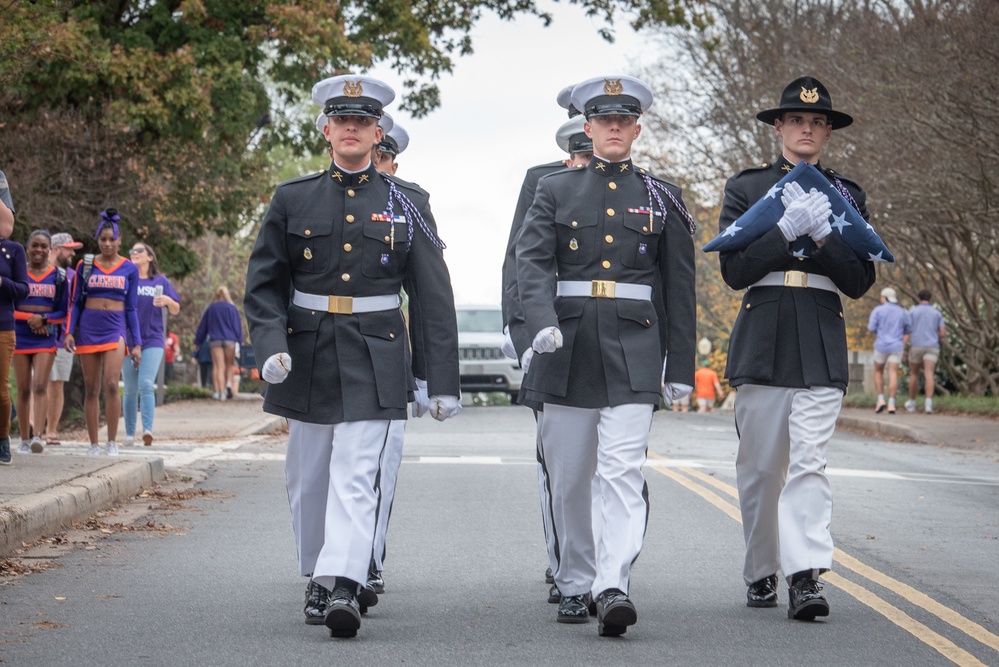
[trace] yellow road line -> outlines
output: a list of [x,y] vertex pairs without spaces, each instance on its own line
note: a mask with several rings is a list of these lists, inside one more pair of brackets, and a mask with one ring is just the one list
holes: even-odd
[[[999,652],[999,637],[921,592],[866,565],[857,559],[836,548],[834,558],[840,565],[899,595],[914,605],[936,616],[953,627]],[[881,614],[958,665],[982,665],[975,657],[865,588],[829,571],[824,576],[825,580],[838,587]],[[680,468],[684,475],[664,467],[653,468],[710,503],[741,524],[741,514],[737,506],[689,478],[693,478],[716,489],[737,500],[738,492],[733,486],[692,468]],[[650,452],[648,456],[657,460],[666,461],[666,457]]]

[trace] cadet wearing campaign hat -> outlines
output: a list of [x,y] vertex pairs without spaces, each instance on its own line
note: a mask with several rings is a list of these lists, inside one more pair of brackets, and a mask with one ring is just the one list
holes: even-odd
[[[726,283],[736,291],[748,288],[731,334],[726,374],[731,386],[738,388],[735,410],[740,443],[736,464],[746,549],[743,571],[749,607],[777,607],[777,572],[781,571],[789,584],[788,617],[808,621],[830,612],[817,577],[832,567],[834,550],[830,530],[832,495],[826,472],[826,446],[832,436],[849,377],[845,326],[840,293],[855,299],[864,295],[875,281],[874,263],[860,260],[839,234],[831,234],[828,197],[814,189],[808,194],[794,181],[783,189],[784,213],[777,225],[742,249],[719,252],[721,272]],[[771,125],[781,141],[781,154],[774,162],[742,171],[728,180],[718,226],[724,231],[801,161],[815,165],[866,221],[869,217],[864,190],[857,183],[819,165],[822,151],[833,130],[850,126],[852,117],[833,108],[828,89],[817,80],[806,76],[792,81],[782,92],[779,106],[759,112],[756,119]],[[791,245],[804,242],[808,252],[793,253]]]
[[[642,472],[653,413],[663,396],[669,402],[691,392],[694,380],[695,320],[693,221],[682,202],[680,188],[632,165],[631,146],[642,130],[636,119],[654,102],[650,88],[637,78],[615,75],[590,79],[574,87],[571,102],[585,114],[584,132],[593,140],[593,157],[585,169],[564,169],[541,178],[516,247],[518,287],[534,355],[521,391],[527,401],[544,404],[541,440],[550,486],[556,560],[555,583],[561,594],[556,620],[565,623],[586,623],[591,599],[595,601],[600,636],[619,636],[637,621],[637,611],[629,597],[630,569],[641,550],[648,514],[647,486]],[[604,517],[595,541],[592,514]]]
[[377,513],[381,453],[394,421],[406,419],[408,399],[415,387],[411,354],[405,338],[417,336],[400,311],[400,290],[405,284],[412,308],[420,309],[421,339],[434,342],[424,350],[430,414],[440,422],[460,412],[457,333],[452,290],[427,193],[415,185],[375,170],[370,155],[383,134],[378,122],[395,92],[372,77],[348,75],[322,80],[313,89],[313,99],[329,118],[321,129],[331,145],[332,161],[329,169],[280,184],[275,191],[248,263],[244,308],[265,386],[264,411],[286,417],[290,428],[285,468],[301,574],[311,577],[306,593],[306,624],[325,624],[334,637],[355,636],[362,612],[379,601],[376,594],[364,586],[370,566]]

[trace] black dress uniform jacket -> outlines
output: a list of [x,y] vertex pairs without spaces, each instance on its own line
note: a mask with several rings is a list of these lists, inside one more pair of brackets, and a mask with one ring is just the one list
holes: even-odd
[[[842,304],[838,293],[821,289],[770,286],[754,288],[746,292],[730,338],[726,374],[731,386],[750,384],[800,388],[827,386],[845,390],[848,382],[847,342]],[[822,249],[809,242],[808,258],[794,257],[780,229],[776,226],[743,250],[720,252],[722,278],[732,289],[745,289],[771,272],[792,270],[828,276],[843,294],[855,299],[864,295],[876,280],[873,262],[860,260],[837,233],[829,234]],[[719,226],[723,231],[757,201],[794,166],[782,156],[777,162],[742,171],[727,181]],[[869,220],[865,192],[857,183],[832,171],[820,169],[833,183],[838,179],[851,195],[864,219]]]
[[511,226],[506,253],[502,269],[503,292],[502,297],[502,310],[504,322],[509,328],[509,332],[519,359],[533,342],[533,336],[527,329],[519,293],[516,259],[516,247],[525,219],[534,199],[538,182],[541,177],[568,168],[563,160],[531,167],[526,173],[519,196]]
[[452,288],[442,253],[422,227],[395,200],[390,204],[390,182],[420,210],[428,231],[436,237],[436,227],[425,191],[400,179],[377,172],[372,166],[360,173],[346,174],[333,165],[329,170],[279,184],[267,212],[248,265],[245,313],[259,364],[274,354],[287,351],[292,359],[292,370],[284,383],[266,386],[264,410],[309,423],[328,424],[366,420],[405,419],[409,392],[414,388],[406,326],[400,309],[356,314],[338,314],[303,308],[292,304],[293,289],[312,294],[360,297],[395,295],[405,286],[419,336],[411,331],[412,339],[426,341],[422,363],[430,395],[460,395],[456,324]]
[[[520,293],[531,338],[547,326],[558,326],[564,338],[563,347],[551,354],[535,354],[525,384],[528,400],[585,408],[596,408],[636,403],[659,404],[664,354],[669,354],[665,381],[693,385],[696,327],[693,240],[676,204],[664,193],[659,194],[666,208],[664,217],[658,202],[650,195],[643,177],[646,171],[635,168],[630,160],[611,164],[594,156],[587,168],[562,170],[541,178],[516,250]],[[652,286],[652,301],[638,300],[555,296],[555,279],[563,281],[606,280]],[[680,188],[661,181],[681,204]]]

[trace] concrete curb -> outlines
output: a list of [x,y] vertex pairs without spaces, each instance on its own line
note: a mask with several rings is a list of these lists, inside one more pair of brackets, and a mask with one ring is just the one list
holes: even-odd
[[253,435],[268,435],[276,433],[284,428],[285,417],[273,415],[268,415],[263,418],[256,420],[237,432],[235,437],[245,437]]
[[862,431],[876,435],[883,435],[917,443],[924,443],[928,442],[920,435],[918,430],[903,424],[892,424],[877,420],[840,415],[836,423],[845,427]]
[[0,556],[6,556],[22,546],[22,542],[31,541],[44,534],[54,532],[75,519],[87,517],[117,502],[132,496],[141,489],[165,478],[164,462],[160,457],[144,461],[120,461],[92,473],[83,475],[63,484],[26,496],[21,500],[0,507]]

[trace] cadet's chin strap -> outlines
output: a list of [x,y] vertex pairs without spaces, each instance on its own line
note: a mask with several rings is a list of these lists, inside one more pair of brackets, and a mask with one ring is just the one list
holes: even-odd
[[654,198],[663,214],[664,223],[667,215],[666,208],[659,194],[659,190],[668,196],[682,216],[687,222],[687,227],[690,234],[694,235],[696,228],[696,223],[684,206],[679,202],[665,186],[655,181],[647,174],[641,174],[642,177],[645,182],[649,195],[650,218]]
[[[398,202],[409,220],[408,241],[412,242],[415,225],[411,222],[414,220],[418,223],[421,229],[434,245],[441,250],[445,250],[446,246],[442,240],[433,233],[416,207],[406,195],[398,191],[393,181],[383,176],[389,186],[389,199],[386,210],[387,215],[392,216],[393,201]],[[394,229],[394,221],[392,224]]]

